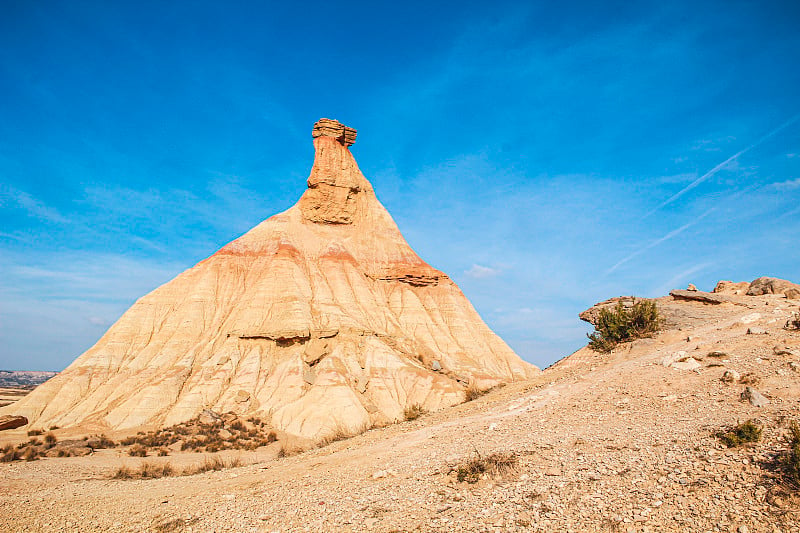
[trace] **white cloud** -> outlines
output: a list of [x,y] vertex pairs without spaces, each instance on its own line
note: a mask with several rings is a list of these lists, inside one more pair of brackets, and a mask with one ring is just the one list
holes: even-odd
[[476,264],[473,264],[471,268],[464,272],[466,276],[477,279],[487,278],[497,276],[501,271],[500,269],[484,266]]
[[769,187],[779,190],[785,191],[788,190],[792,190],[800,188],[800,178],[793,179],[781,182],[776,182],[769,185]]

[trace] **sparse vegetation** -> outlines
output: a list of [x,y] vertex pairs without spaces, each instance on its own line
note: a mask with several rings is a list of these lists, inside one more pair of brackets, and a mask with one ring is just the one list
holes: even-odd
[[612,310],[606,309],[600,309],[595,331],[588,335],[590,348],[602,352],[609,352],[620,343],[651,336],[660,329],[661,321],[655,302],[648,300],[634,301],[629,309],[620,300]]
[[158,533],[168,533],[176,531],[182,531],[198,521],[198,518],[186,519],[178,518],[153,526],[154,531]]
[[472,383],[465,389],[465,402],[472,401],[488,393],[490,389],[481,389]]
[[755,386],[759,384],[760,380],[758,376],[752,373],[744,373],[739,380],[740,384]]
[[404,413],[404,420],[409,421],[414,420],[426,413],[425,409],[419,404],[413,404],[405,408]]
[[319,447],[324,447],[334,442],[347,439],[364,432],[370,427],[368,426],[364,426],[353,430],[341,424],[337,424],[331,433],[322,438],[315,444]]
[[740,446],[747,443],[756,442],[760,440],[762,433],[762,427],[751,419],[739,424],[724,429],[716,433],[718,439],[729,448]]
[[800,425],[796,422],[792,422],[789,428],[789,448],[783,452],[779,458],[779,465],[783,473],[786,482],[793,490],[800,491]]
[[147,448],[140,444],[132,445],[128,451],[128,454],[133,457],[147,457]]
[[242,462],[238,456],[227,460],[217,456],[211,457],[206,456],[202,463],[179,470],[174,467],[170,462],[154,462],[146,461],[141,464],[137,470],[125,465],[120,466],[111,476],[112,479],[154,479],[173,476],[185,476],[194,475],[210,471],[216,471],[241,466]]
[[177,446],[183,451],[203,452],[212,453],[225,450],[246,450],[251,451],[276,441],[278,436],[260,418],[249,418],[246,422],[241,420],[233,413],[228,413],[210,422],[203,421],[198,417],[180,424],[154,431],[138,433],[122,440],[120,444],[124,446],[140,445],[159,454],[173,446]]
[[47,433],[44,437],[44,442],[47,448],[51,448],[54,447],[58,439],[57,438],[53,433]]
[[519,473],[519,461],[517,455],[513,453],[503,452],[493,453],[485,457],[481,456],[476,450],[476,456],[464,463],[457,466],[455,470],[458,482],[466,482],[472,484],[478,482],[483,476],[494,477],[508,477]]

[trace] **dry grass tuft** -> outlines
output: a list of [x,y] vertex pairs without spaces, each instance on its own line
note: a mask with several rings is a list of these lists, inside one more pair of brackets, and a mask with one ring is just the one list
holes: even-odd
[[492,389],[482,389],[478,388],[476,384],[470,384],[465,391],[465,402],[472,401],[488,393]]
[[217,471],[242,466],[241,458],[237,457],[226,460],[216,456],[212,457],[205,457],[203,463],[192,467],[188,467],[182,471],[182,475],[193,475],[211,471]]
[[427,412],[420,404],[413,404],[413,405],[406,407],[404,411],[404,419],[407,421],[415,420]]
[[128,450],[128,454],[133,457],[147,457],[147,448],[139,444],[134,445]]
[[197,465],[187,467],[182,470],[175,469],[170,462],[154,462],[146,461],[141,464],[138,469],[133,469],[126,465],[119,467],[111,476],[112,479],[155,479],[166,477],[179,476],[189,476],[211,471],[216,471],[238,467],[242,465],[241,458],[235,457],[227,460],[217,456],[211,457],[206,456],[203,462]]
[[760,382],[760,378],[753,373],[744,373],[739,380],[739,383],[744,385],[757,386]]
[[519,473],[519,460],[516,454],[508,452],[496,452],[484,457],[476,451],[476,456],[468,461],[457,466],[454,470],[455,471],[459,482],[466,482],[472,484],[477,482],[484,477],[495,477],[506,478],[514,476]]
[[158,533],[169,533],[177,531],[182,531],[197,522],[200,519],[196,518],[188,519],[180,518],[154,525],[152,530]]

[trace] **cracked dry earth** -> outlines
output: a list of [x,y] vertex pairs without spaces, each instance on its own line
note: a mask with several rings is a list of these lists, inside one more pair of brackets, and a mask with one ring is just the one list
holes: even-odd
[[[242,456],[243,467],[191,476],[144,480],[112,480],[108,477],[122,464],[135,466],[142,460],[123,456],[119,450],[105,450],[86,457],[56,458],[0,465],[0,531],[655,531],[800,532],[800,507],[795,496],[782,490],[769,463],[785,447],[788,421],[800,419],[800,376],[791,364],[800,362],[797,352],[776,355],[774,345],[800,346],[800,333],[780,327],[798,304],[770,294],[717,305],[660,298],[658,304],[669,318],[668,329],[651,339],[638,340],[604,356],[583,348],[533,380],[509,385],[473,401],[294,456],[277,459],[277,445]],[[458,481],[452,469],[471,458],[494,452],[515,452],[519,458],[519,472],[498,479],[484,478],[474,484]],[[738,448],[725,448],[714,435],[718,429],[755,417],[764,426],[762,441]],[[760,409],[739,400],[745,385],[719,380],[726,368],[751,377],[770,403]],[[701,363],[695,370],[681,370],[663,365],[681,351]],[[197,455],[181,454],[149,461],[196,462]],[[757,327],[767,333],[752,336],[746,330]]]

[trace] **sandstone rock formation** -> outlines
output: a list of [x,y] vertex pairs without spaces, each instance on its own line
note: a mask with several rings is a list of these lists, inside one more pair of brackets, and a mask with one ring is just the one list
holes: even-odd
[[0,415],[0,431],[5,430],[15,429],[23,426],[28,424],[28,419],[22,416],[6,415]]
[[753,281],[749,286],[747,291],[747,295],[779,294],[783,294],[790,298],[796,298],[800,297],[800,285],[779,278],[761,277]]
[[339,432],[354,432],[402,418],[404,410],[415,403],[430,411],[464,401],[467,386],[483,388],[536,375],[540,370],[523,361],[489,329],[450,277],[421,260],[405,241],[394,222],[376,196],[347,147],[355,141],[356,131],[324,118],[313,127],[315,158],[305,193],[294,207],[265,221],[192,268],[137,301],[98,342],[61,373],[18,402],[0,411],[29,417],[32,427],[79,426],[119,429],[173,424],[193,418],[205,410],[257,415],[288,434],[315,439]]
[[733,294],[736,295],[745,294],[750,284],[747,282],[734,282],[726,280],[720,280],[715,287],[712,292],[717,293]]

